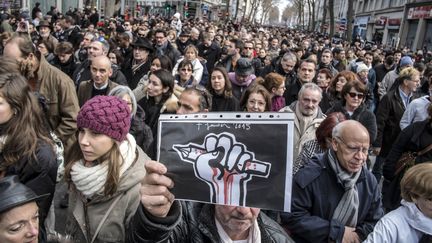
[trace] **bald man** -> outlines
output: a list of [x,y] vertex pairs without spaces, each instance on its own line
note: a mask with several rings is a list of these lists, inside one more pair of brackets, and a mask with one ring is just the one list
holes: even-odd
[[111,63],[108,57],[104,56],[96,56],[98,57],[93,57],[92,62],[90,66],[91,76],[91,80],[84,81],[80,83],[78,90],[78,98],[80,107],[88,100],[97,95],[106,95],[115,87],[119,85],[108,78],[112,75],[112,70]]
[[369,134],[366,128],[358,122],[353,120],[348,120],[338,124],[332,131],[332,146],[326,153],[317,155],[306,162],[304,167],[298,171],[293,181],[291,213],[282,216],[283,223],[287,226],[296,242],[361,242],[365,240],[369,233],[373,231],[374,225],[384,215],[381,203],[381,194],[375,178],[367,169],[365,165],[369,148]]

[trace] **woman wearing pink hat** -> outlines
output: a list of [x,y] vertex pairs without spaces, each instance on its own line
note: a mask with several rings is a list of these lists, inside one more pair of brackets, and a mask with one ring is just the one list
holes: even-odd
[[67,161],[73,161],[65,167],[65,176],[70,185],[69,208],[66,232],[75,242],[124,242],[126,228],[139,204],[140,197],[139,193],[140,183],[145,174],[144,162],[150,158],[140,149],[132,135],[128,134],[131,122],[130,111],[126,102],[117,97],[111,96],[96,96],[85,103],[78,114],[77,118],[78,134],[78,140],[74,147],[75,151]]

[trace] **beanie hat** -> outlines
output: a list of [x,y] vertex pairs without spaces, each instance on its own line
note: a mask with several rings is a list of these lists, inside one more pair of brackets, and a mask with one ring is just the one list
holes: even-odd
[[126,102],[115,96],[95,96],[84,104],[80,110],[77,117],[77,124],[78,128],[87,128],[93,131],[104,134],[120,142],[124,140],[129,131],[131,122],[129,107]]
[[253,74],[254,74],[254,69],[251,62],[246,58],[241,58],[237,60],[237,64],[235,68],[235,72],[237,75],[246,76]]
[[411,58],[412,57],[406,56],[405,56],[401,58],[399,65],[401,67],[410,65],[408,66],[411,66],[413,65],[413,62]]
[[356,72],[358,73],[365,70],[367,71],[370,69],[363,63],[359,63],[357,66]]

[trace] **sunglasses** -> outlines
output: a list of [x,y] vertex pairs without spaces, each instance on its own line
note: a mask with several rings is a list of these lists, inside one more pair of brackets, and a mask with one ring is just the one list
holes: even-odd
[[353,92],[349,92],[348,95],[352,98],[358,97],[356,98],[361,99],[365,98],[364,97],[364,94],[360,93]]

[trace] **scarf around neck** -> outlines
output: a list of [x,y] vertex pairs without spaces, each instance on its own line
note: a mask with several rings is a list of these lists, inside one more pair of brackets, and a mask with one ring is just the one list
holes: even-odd
[[[82,159],[74,163],[71,169],[71,178],[74,184],[78,191],[82,193],[85,197],[89,199],[96,195],[104,195],[105,186],[107,178],[108,170],[109,163],[114,163],[116,162],[105,161],[92,167],[86,167]],[[119,146],[121,154],[123,158],[123,163],[120,168],[119,177],[120,179],[125,172],[132,164],[135,158],[136,142],[134,138],[131,134],[128,134],[125,140]]]
[[337,158],[333,150],[329,150],[328,155],[329,163],[331,168],[335,173],[338,180],[342,185],[345,191],[336,208],[333,214],[333,219],[337,220],[346,226],[352,227],[356,227],[358,218],[359,198],[358,192],[357,188],[356,183],[362,171],[362,170],[352,174],[347,172],[341,167]]
[[[257,219],[255,219],[253,224],[249,229],[249,234],[246,242],[249,243],[261,243],[261,233],[258,224]],[[222,243],[232,243],[235,241],[231,240],[231,239],[225,231],[219,221],[218,221],[215,216],[215,221],[217,229],[218,232]]]
[[238,86],[244,87],[248,87],[256,78],[257,77],[253,74],[249,75],[245,81],[246,82],[240,83],[236,80],[235,73],[236,72],[231,72],[227,74],[231,82]]
[[300,134],[304,134],[305,129],[310,125],[317,116],[318,112],[318,108],[313,115],[309,116],[304,116],[301,112],[299,107],[299,103],[297,102],[295,105],[295,111],[296,119],[298,120],[299,126]]

